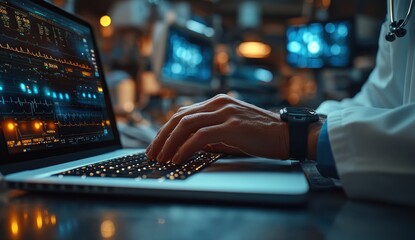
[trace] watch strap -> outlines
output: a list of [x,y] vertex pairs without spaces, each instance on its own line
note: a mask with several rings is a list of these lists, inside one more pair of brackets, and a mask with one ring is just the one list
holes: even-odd
[[308,128],[309,124],[308,123],[290,122],[288,123],[289,131],[290,155],[291,160],[292,159],[301,160],[305,160],[307,153]]

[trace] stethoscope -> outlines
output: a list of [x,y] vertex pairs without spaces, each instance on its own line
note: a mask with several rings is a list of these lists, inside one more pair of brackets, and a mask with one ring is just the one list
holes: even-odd
[[385,35],[385,39],[390,42],[394,41],[398,36],[400,38],[406,35],[407,31],[404,27],[406,26],[409,20],[409,18],[412,12],[413,2],[413,0],[410,1],[410,5],[409,5],[407,13],[404,19],[399,19],[401,20],[397,21],[396,22],[393,7],[393,0],[389,0],[390,18],[389,32]]

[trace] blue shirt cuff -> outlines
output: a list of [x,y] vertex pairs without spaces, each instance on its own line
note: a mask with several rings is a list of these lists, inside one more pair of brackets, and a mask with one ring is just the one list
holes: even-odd
[[325,177],[335,178],[339,178],[338,175],[330,143],[328,133],[327,121],[325,121],[320,131],[317,148],[317,164],[316,166],[321,175]]

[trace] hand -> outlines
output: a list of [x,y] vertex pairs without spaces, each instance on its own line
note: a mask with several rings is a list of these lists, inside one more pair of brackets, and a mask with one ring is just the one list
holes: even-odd
[[209,100],[186,107],[181,108],[160,130],[153,142],[147,149],[146,153],[149,159],[155,159],[162,164],[169,161],[179,164],[183,163],[197,151],[202,150],[213,152],[219,152],[227,154],[243,154],[271,158],[287,159],[289,155],[289,149],[288,128],[287,124],[280,119],[279,114],[264,110],[255,106],[235,99],[223,94],[220,94]]

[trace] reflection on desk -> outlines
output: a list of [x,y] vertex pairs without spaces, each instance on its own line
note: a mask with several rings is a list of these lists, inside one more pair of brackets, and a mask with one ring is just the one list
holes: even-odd
[[409,239],[413,238],[412,229],[415,224],[415,210],[393,206],[359,202],[351,202],[347,200],[342,192],[336,191],[313,192],[308,206],[301,208],[267,207],[251,205],[234,206],[226,205],[215,205],[208,203],[175,202],[171,203],[147,199],[123,199],[116,197],[95,197],[75,195],[57,195],[23,194],[19,192],[7,192],[1,195],[1,217],[0,222],[5,223],[0,231],[0,239],[196,239],[349,239],[370,239],[374,238]]

